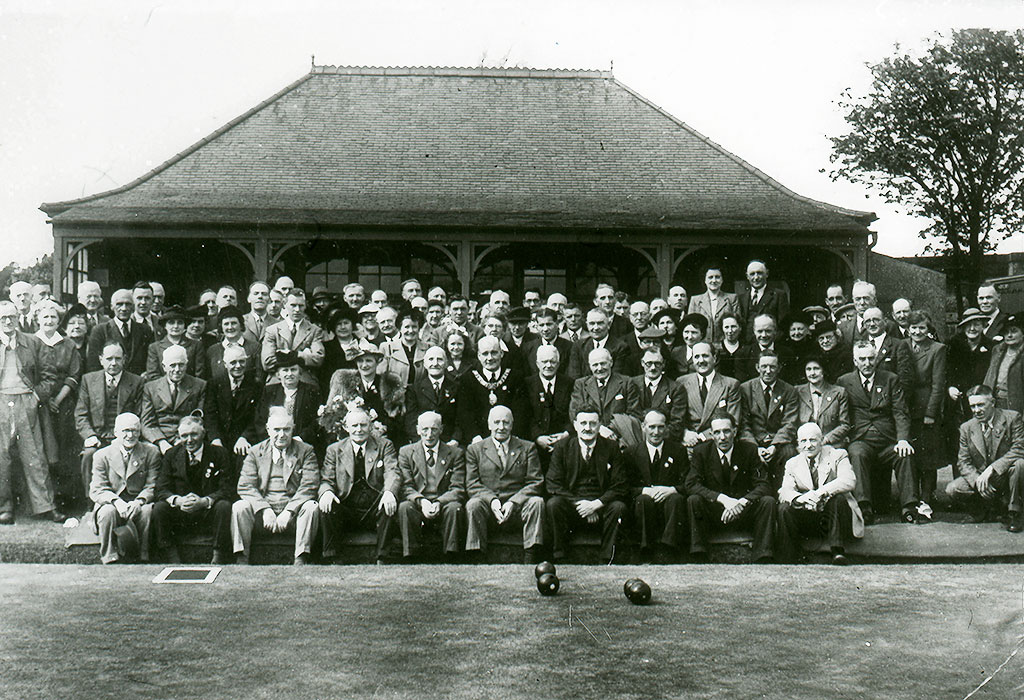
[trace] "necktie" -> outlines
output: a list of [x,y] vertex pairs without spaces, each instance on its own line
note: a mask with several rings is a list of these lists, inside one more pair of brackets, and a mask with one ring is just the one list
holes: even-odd
[[869,395],[870,397],[870,389],[871,385],[870,383],[870,379],[864,379],[863,384],[864,389],[865,393]]
[[356,448],[354,456],[354,473],[357,478],[365,473],[365,463],[363,451],[363,448],[360,446]]
[[285,410],[290,416],[294,416],[295,403],[295,399],[297,392],[294,392],[289,395],[285,395],[284,406]]
[[727,474],[730,470],[730,464],[729,460],[728,455],[722,453],[721,458],[723,469]]
[[437,381],[433,383],[433,386],[435,394],[438,398],[441,394],[441,389],[442,383],[441,381]]
[[435,461],[434,450],[428,447],[426,457],[426,462],[428,469],[432,469],[435,465]]
[[818,489],[818,476],[816,470],[815,457],[808,457],[808,465],[811,477],[813,489]]
[[653,398],[653,397],[655,393],[655,383],[651,382],[647,385],[650,397]]
[[659,466],[661,463],[661,452],[660,448],[657,448],[654,453],[654,456],[652,461],[652,465]]
[[507,467],[507,447],[506,443],[498,443],[498,449],[501,465],[503,469]]
[[546,390],[547,396],[549,401],[553,402],[554,398],[554,380],[548,380],[546,383]]
[[704,377],[698,377],[699,385],[699,392],[702,405],[706,403],[708,394],[707,387],[707,379]]
[[766,408],[770,408],[771,402],[772,391],[771,387],[766,385],[764,393],[764,399]]
[[570,331],[570,340],[575,343],[578,339],[578,333],[575,331]]
[[175,383],[171,383],[170,398],[170,402],[172,407],[176,405],[178,396],[178,385]]
[[582,457],[584,462],[590,462],[592,454],[592,449],[588,446],[584,446],[582,450]]

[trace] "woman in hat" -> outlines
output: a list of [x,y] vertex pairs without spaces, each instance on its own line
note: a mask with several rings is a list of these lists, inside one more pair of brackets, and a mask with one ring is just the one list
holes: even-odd
[[344,437],[343,432],[344,416],[349,408],[358,405],[367,410],[378,424],[376,430],[397,444],[402,444],[405,401],[405,385],[398,375],[386,371],[378,373],[379,365],[383,356],[379,347],[364,339],[359,342],[358,351],[354,358],[355,369],[337,369],[330,379],[328,397],[321,419],[321,425],[337,439]]
[[817,342],[811,335],[811,319],[809,315],[801,311],[795,311],[783,318],[782,327],[783,336],[778,343],[789,348],[793,355],[794,359],[788,366],[789,371],[783,370],[782,379],[793,384],[798,383],[804,379],[803,369],[807,358],[820,352]]
[[813,335],[818,345],[819,351],[817,355],[821,361],[827,382],[835,383],[839,377],[853,370],[852,354],[844,345],[835,322],[826,319],[813,326]]
[[989,366],[984,383],[993,389],[997,407],[1024,413],[1024,314],[1016,314],[1007,317],[1003,323],[1003,340],[993,348]]
[[147,353],[147,367],[144,379],[148,381],[164,376],[162,361],[163,352],[174,344],[185,348],[188,361],[185,374],[204,380],[207,378],[206,355],[203,343],[189,338],[185,334],[189,318],[185,311],[180,306],[175,305],[166,308],[158,321],[165,331],[166,335],[150,344]]
[[333,304],[324,314],[325,324],[325,329],[333,334],[333,339],[324,341],[325,355],[323,364],[321,368],[321,386],[328,385],[335,372],[340,369],[355,369],[357,356],[360,352],[359,340],[356,336],[356,327],[358,323],[358,315],[347,303]]
[[79,382],[84,368],[78,345],[63,335],[58,329],[61,321],[59,304],[51,300],[44,300],[38,303],[36,312],[39,329],[34,335],[45,345],[44,356],[55,373],[55,382],[51,385],[42,382],[37,389],[40,401],[39,419],[43,440],[44,453],[52,475],[55,493],[60,509],[66,512],[73,505],[80,504],[84,498],[80,476],[79,462],[66,446],[73,443],[76,434],[73,416]]
[[[669,357],[674,349],[682,344],[682,340],[678,333],[678,326],[679,316],[678,312],[674,309],[666,307],[652,314],[650,325],[657,327],[664,331],[664,335],[661,340],[663,355],[665,357]],[[681,367],[679,372],[683,373]]]
[[682,344],[677,346],[672,350],[671,354],[676,363],[680,375],[684,375],[694,371],[691,362],[693,347],[698,343],[704,341],[708,328],[708,320],[702,315],[695,313],[690,313],[683,317],[679,324]]
[[930,318],[923,310],[910,311],[908,318],[907,343],[916,368],[914,383],[907,401],[911,417],[911,439],[915,449],[914,460],[914,470],[922,503],[917,510],[925,517],[930,518],[931,514],[921,509],[932,501],[937,481],[936,476],[937,469],[946,464],[940,431],[946,390],[946,374],[947,346],[929,337],[931,326]]
[[84,305],[77,303],[70,307],[63,317],[59,330],[78,350],[83,371],[86,366],[86,356],[88,340],[88,310]]
[[989,317],[984,315],[976,308],[968,308],[964,311],[955,333],[949,340],[947,354],[946,380],[947,390],[946,424],[943,431],[947,438],[946,452],[948,461],[952,462],[956,468],[956,457],[958,450],[958,437],[959,425],[973,417],[965,396],[969,389],[984,382],[990,361],[992,342],[984,333]]
[[205,333],[206,317],[206,307],[203,305],[195,305],[185,309],[186,323],[185,337],[193,341],[201,342]]
[[300,379],[303,363],[295,350],[275,353],[275,374],[278,381],[265,386],[257,411],[256,428],[262,432],[261,439],[267,438],[266,425],[271,408],[276,406],[283,407],[292,418],[294,423],[294,435],[316,449],[318,457],[322,457],[324,445],[320,438],[318,415],[322,395],[318,386]]

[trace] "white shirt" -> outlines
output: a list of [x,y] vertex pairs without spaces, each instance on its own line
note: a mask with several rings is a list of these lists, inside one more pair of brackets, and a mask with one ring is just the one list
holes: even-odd
[[194,453],[188,451],[188,455],[190,462],[195,462],[197,463],[202,461],[204,448],[201,443],[198,450]]
[[118,386],[120,382],[123,372],[113,375],[105,374],[106,386],[113,388]]
[[885,339],[887,334],[885,331],[877,336],[871,339],[871,342],[875,345],[876,350],[880,350],[881,346]]
[[555,377],[551,377],[550,379],[540,376],[541,383],[544,390],[549,393],[553,395],[555,390]]
[[721,462],[725,463],[726,461],[729,463],[730,467],[735,468],[732,457],[734,451],[734,447],[728,451],[723,453],[720,449],[718,451]]
[[646,441],[646,445],[651,463],[653,464],[655,461],[655,456],[656,452],[660,452],[663,456],[664,452],[665,443],[663,441],[660,445],[656,446]]

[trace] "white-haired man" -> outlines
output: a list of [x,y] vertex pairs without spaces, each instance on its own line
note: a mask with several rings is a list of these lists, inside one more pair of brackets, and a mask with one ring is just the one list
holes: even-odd
[[13,303],[17,310],[18,314],[18,323],[17,327],[20,332],[29,334],[34,333],[38,330],[38,326],[32,314],[32,285],[24,281],[16,281],[11,284],[9,290],[9,300]]
[[[456,400],[458,424],[454,437],[460,444],[467,445],[488,435],[487,416],[490,408],[496,405],[508,406],[515,415],[524,415],[524,403],[523,390],[525,386],[525,379],[511,367],[504,366],[500,339],[491,336],[482,336],[477,345],[478,369],[471,370],[460,381]],[[526,426],[519,425],[515,430],[524,431]]]
[[206,382],[186,374],[188,356],[184,347],[175,345],[164,350],[162,357],[164,376],[147,382],[143,389],[141,422],[143,438],[159,447],[161,453],[166,453],[176,440],[178,425],[182,417],[203,409],[205,400]]
[[106,322],[110,318],[104,313],[102,308],[103,304],[102,291],[100,285],[94,281],[88,280],[84,280],[77,286],[77,301],[85,307],[87,312],[86,318],[89,331],[101,324]]

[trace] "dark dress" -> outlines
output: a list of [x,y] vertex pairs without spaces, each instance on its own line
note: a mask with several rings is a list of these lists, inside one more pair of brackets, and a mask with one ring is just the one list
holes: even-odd
[[82,352],[73,341],[65,337],[53,346],[44,345],[45,352],[53,366],[57,379],[54,385],[54,396],[66,386],[71,390],[54,413],[48,405],[50,397],[41,397],[44,408],[39,411],[45,454],[50,467],[56,496],[62,503],[79,501],[85,497],[80,475],[80,465],[81,439],[74,426],[74,408],[77,401],[78,387],[83,368]]

